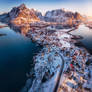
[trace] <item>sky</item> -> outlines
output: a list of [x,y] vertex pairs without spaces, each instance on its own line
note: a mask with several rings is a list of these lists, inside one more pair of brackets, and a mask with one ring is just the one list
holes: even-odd
[[14,7],[17,6],[23,3],[25,3],[28,8],[33,8],[37,10],[42,12],[44,14],[46,11],[56,9],[65,8],[63,9],[75,12],[76,11],[84,15],[92,16],[92,0],[0,0],[0,13],[6,12],[11,10],[13,6]]

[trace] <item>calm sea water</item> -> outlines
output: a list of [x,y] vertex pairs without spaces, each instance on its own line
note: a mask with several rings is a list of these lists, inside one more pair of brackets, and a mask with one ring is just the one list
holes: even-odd
[[84,25],[82,25],[84,24],[80,25],[78,29],[71,32],[71,33],[75,35],[79,35],[83,37],[83,38],[84,39],[80,40],[87,49],[91,51],[92,54],[92,29],[90,29]]
[[8,27],[7,27],[0,29],[0,34],[5,34],[7,35],[0,36],[0,92],[18,92],[24,85],[27,78],[26,75],[26,73],[30,70],[31,66],[30,68],[30,63],[32,63],[32,59],[36,52],[37,53],[40,49],[40,47],[36,46],[36,44],[31,42],[31,40],[25,37],[20,34],[15,32]]
[[[6,27],[1,29],[0,30],[0,34],[5,34],[1,36],[0,37],[0,92],[18,92],[24,85],[26,81],[27,77],[26,78],[26,73],[30,70],[31,66],[30,68],[30,63],[32,63],[32,59],[35,54],[36,53],[42,48],[35,45],[37,44],[31,42],[31,40],[12,30],[8,27]],[[92,50],[92,29],[90,29],[84,25],[80,25],[78,29],[70,33],[77,35],[80,35],[84,38],[81,41],[87,48]]]

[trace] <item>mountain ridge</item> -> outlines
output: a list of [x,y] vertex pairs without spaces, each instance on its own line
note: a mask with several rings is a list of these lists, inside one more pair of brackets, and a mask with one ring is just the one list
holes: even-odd
[[3,22],[9,23],[13,23],[17,25],[24,24],[28,23],[41,21],[50,22],[64,22],[69,21],[70,22],[71,21],[72,23],[72,20],[79,21],[77,20],[82,21],[83,20],[83,16],[77,12],[74,13],[70,11],[66,11],[62,9],[58,9],[49,11],[46,12],[44,16],[43,16],[41,12],[37,11],[36,10],[27,8],[25,4],[21,4],[20,6],[12,8],[11,11],[5,14],[0,15],[0,21]]
[[[6,22],[4,23],[9,23],[19,25],[29,23],[36,21],[40,21],[40,20],[31,10],[30,12],[30,8],[29,10],[25,5],[26,4],[21,4],[20,6],[12,8],[11,11],[5,14],[0,15],[1,20],[0,18],[1,22],[3,22],[1,21]],[[5,19],[7,20],[3,21],[3,19]],[[3,17],[3,18],[2,19],[2,17]]]

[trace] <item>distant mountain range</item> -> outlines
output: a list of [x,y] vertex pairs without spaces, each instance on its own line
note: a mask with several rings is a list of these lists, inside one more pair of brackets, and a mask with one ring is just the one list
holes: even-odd
[[33,10],[35,9],[29,9],[24,5],[26,4],[23,4],[17,7],[14,7],[10,12],[2,14],[1,16],[0,14],[0,21],[5,23],[10,24],[10,23],[13,24],[18,25],[30,23],[42,21],[49,22],[54,22],[67,24],[71,25],[77,23],[75,22],[80,22],[84,20],[84,17],[80,14],[77,12],[74,13],[70,11],[66,11],[62,9],[58,9],[50,11],[47,11],[43,17],[42,14],[43,13]]

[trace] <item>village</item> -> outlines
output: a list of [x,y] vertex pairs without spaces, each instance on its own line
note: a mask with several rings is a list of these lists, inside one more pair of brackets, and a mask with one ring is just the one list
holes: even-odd
[[[32,28],[30,30],[26,35],[28,37],[32,39],[32,41],[38,43],[38,44],[43,46],[43,49],[35,56],[34,57],[34,73],[32,73],[35,77],[32,84],[31,88],[27,89],[30,90],[27,92],[45,92],[45,90],[49,92],[86,92],[91,92],[92,90],[91,86],[92,84],[92,55],[90,55],[88,51],[83,47],[79,47],[75,46],[75,43],[77,43],[77,40],[73,39],[71,39],[75,37],[75,36],[67,32],[75,28],[65,29],[58,29],[54,26],[48,25],[50,26],[43,27],[39,29],[38,27]],[[62,68],[62,75],[59,75],[59,74],[61,71]],[[58,78],[60,77],[59,84],[58,82]],[[55,88],[57,84],[58,86],[59,87]],[[31,75],[31,71],[29,75],[30,77]],[[75,38],[78,38],[79,40],[79,36]],[[57,91],[54,91],[55,90]]]

